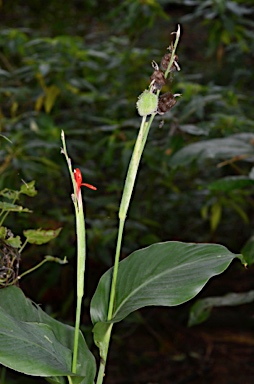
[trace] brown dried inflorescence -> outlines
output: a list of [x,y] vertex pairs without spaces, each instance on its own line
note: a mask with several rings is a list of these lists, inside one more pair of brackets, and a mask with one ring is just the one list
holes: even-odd
[[152,63],[153,68],[155,69],[150,79],[152,83],[153,91],[160,90],[166,84],[166,80],[164,74],[159,68],[156,62],[154,60]]
[[[168,53],[164,55],[161,61],[160,66],[162,70],[167,70],[171,59],[171,53]],[[174,55],[174,59],[169,71],[170,72],[172,72],[176,70],[180,71],[180,68],[178,64],[178,56],[176,55]]]

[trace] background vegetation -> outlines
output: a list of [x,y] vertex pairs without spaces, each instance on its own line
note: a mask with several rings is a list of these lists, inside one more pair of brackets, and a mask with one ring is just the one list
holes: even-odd
[[[253,145],[254,141],[253,104],[253,75],[254,29],[252,1],[187,1],[110,1],[100,2],[95,0],[64,2],[53,0],[45,6],[39,1],[27,1],[25,5],[13,0],[12,2],[2,1],[0,11],[0,131],[0,189],[9,188],[19,189],[23,181],[35,180],[38,194],[35,198],[24,197],[24,205],[32,209],[34,213],[9,216],[7,224],[15,234],[22,235],[23,229],[64,227],[58,239],[44,246],[30,246],[22,255],[21,269],[25,270],[40,261],[45,254],[68,257],[68,266],[46,265],[21,282],[21,287],[29,297],[42,304],[49,313],[70,323],[73,319],[73,284],[72,273],[75,261],[75,235],[69,178],[63,157],[60,153],[60,131],[65,130],[69,152],[75,166],[81,169],[86,181],[97,186],[98,192],[85,191],[88,232],[88,297],[93,293],[99,277],[111,264],[115,245],[117,214],[125,173],[140,122],[135,105],[138,96],[148,85],[152,71],[151,60],[159,62],[170,42],[170,33],[179,22],[182,28],[182,37],[178,51],[181,70],[164,89],[183,94],[176,106],[166,115],[155,120],[145,152],[126,227],[123,257],[136,249],[156,241],[173,240],[200,242],[218,242],[238,253],[253,233]],[[133,319],[135,326],[146,319],[146,310]],[[178,322],[185,321],[187,310],[175,314]],[[225,286],[231,290],[240,289],[230,282]],[[88,316],[84,310],[84,324],[90,324]],[[227,292],[221,284],[216,293]],[[251,289],[251,284],[246,283],[239,288]]]

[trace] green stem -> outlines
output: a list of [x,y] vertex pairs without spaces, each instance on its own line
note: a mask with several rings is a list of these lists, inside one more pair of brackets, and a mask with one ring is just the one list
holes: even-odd
[[34,271],[40,267],[49,260],[45,259],[40,262],[40,263],[28,270],[27,270],[20,275],[20,276],[14,281],[19,280],[25,276],[26,275]]
[[[114,304],[116,292],[116,288],[117,278],[119,263],[123,233],[126,217],[134,187],[139,165],[151,124],[154,118],[155,114],[150,117],[149,122],[146,122],[146,116],[143,116],[139,132],[132,155],[129,165],[124,187],[122,198],[120,205],[119,212],[119,225],[114,266],[110,295],[107,319],[109,321],[112,319],[113,315]],[[111,327],[109,327],[104,345],[106,345],[106,351],[104,351],[104,360],[101,360],[96,384],[102,384],[105,373],[106,362],[108,351],[112,328],[114,324],[111,324]]]
[[80,192],[78,202],[78,212],[76,212],[76,220],[77,242],[77,295],[76,316],[74,338],[73,360],[72,362],[72,372],[76,373],[78,352],[78,344],[80,323],[82,299],[84,294],[84,281],[85,267],[86,255],[85,232],[85,223],[81,193]]
[[[1,213],[0,214],[0,218],[3,214],[3,216],[0,222],[0,225],[1,227],[4,222],[6,218],[10,212],[9,210],[5,211],[5,209],[2,209]],[[13,198],[12,204],[16,204],[15,203],[19,197],[19,192],[14,199]]]
[[174,58],[177,46],[179,41],[180,35],[180,25],[178,25],[178,28],[176,32],[172,32],[171,34],[176,34],[176,37],[171,54],[171,58],[167,69],[165,72],[165,77],[166,79],[170,71],[172,65],[174,61]]
[[26,239],[22,245],[19,250],[20,255],[21,254],[28,242],[28,239]]
[[114,269],[110,294],[110,299],[109,303],[107,320],[111,320],[112,319],[114,303],[115,296],[116,290],[116,282],[117,278],[118,270],[120,255],[123,232],[125,221],[125,220],[120,219],[119,221],[119,225],[117,242],[115,258]]
[[76,373],[77,367],[78,349],[79,334],[80,322],[81,313],[82,297],[77,296],[76,311],[75,327],[74,336],[73,358],[72,361],[72,372],[75,373]]
[[[67,262],[66,256],[63,260],[58,259],[60,258],[49,256],[45,256],[45,259],[40,262],[40,263],[33,267],[28,270],[27,270],[17,277],[16,279],[12,281],[10,285],[12,285],[16,283],[16,282],[20,280],[26,275],[32,272],[41,267],[44,263],[48,262],[52,262],[53,261],[57,262],[61,264],[66,264]],[[0,382],[1,384],[1,380]]]
[[62,152],[66,159],[68,166],[70,175],[72,181],[74,194],[72,196],[75,209],[76,223],[77,245],[77,293],[76,316],[75,322],[74,341],[73,351],[72,368],[72,372],[76,374],[77,366],[79,336],[80,321],[82,300],[84,293],[84,278],[85,268],[86,254],[85,231],[85,223],[81,192],[77,198],[76,193],[76,185],[70,158],[68,156],[66,145],[64,132],[62,131],[61,135],[63,146]]
[[146,122],[146,116],[144,116],[142,120],[139,132],[132,155],[129,165],[124,187],[122,198],[119,210],[119,225],[117,242],[112,283],[111,288],[107,320],[112,320],[113,311],[116,289],[116,285],[118,270],[120,255],[123,233],[126,217],[134,187],[135,182],[138,169],[141,157],[146,141],[151,123]]
[[99,368],[98,375],[97,379],[96,384],[102,384],[103,382],[103,381],[105,374],[105,363],[102,359],[100,362]]
[[104,375],[105,377],[106,360],[108,352],[109,344],[110,341],[113,324],[112,322],[109,326],[105,336],[105,341],[106,351],[104,351],[104,359],[102,358],[101,357],[100,364],[97,379],[96,384],[101,384],[103,383]]

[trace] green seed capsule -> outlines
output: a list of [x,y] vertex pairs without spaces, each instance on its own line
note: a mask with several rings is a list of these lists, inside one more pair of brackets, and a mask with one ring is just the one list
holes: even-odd
[[136,104],[138,111],[138,112],[140,116],[144,116],[152,114],[156,112],[157,110],[158,103],[158,99],[157,95],[150,92],[149,90],[145,90],[138,98],[138,100]]

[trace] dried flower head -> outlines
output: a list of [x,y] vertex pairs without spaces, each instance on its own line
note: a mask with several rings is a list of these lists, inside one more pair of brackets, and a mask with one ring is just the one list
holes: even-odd
[[157,112],[162,115],[163,114],[170,110],[176,103],[177,102],[175,97],[180,96],[180,94],[173,94],[169,92],[167,92],[159,97]]
[[[160,66],[162,70],[167,70],[169,64],[171,59],[171,53],[168,53],[164,55],[161,61]],[[169,72],[175,72],[173,71],[178,70],[179,72],[180,68],[178,62],[178,56],[176,55],[174,55],[174,59],[170,69]]]
[[154,69],[154,71],[151,77],[150,78],[152,86],[152,90],[154,91],[161,90],[162,87],[166,84],[166,80],[164,74],[159,68],[158,64],[154,61],[152,62],[152,66]]

